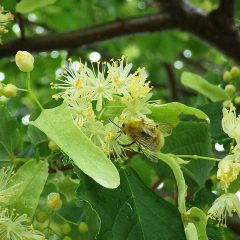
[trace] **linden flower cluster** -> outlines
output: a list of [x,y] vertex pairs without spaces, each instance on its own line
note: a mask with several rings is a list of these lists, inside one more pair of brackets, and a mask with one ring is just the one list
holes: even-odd
[[5,10],[4,9],[1,5],[0,8],[0,44],[1,42],[1,35],[2,35],[8,32],[8,31],[5,27],[8,22],[13,20],[14,18],[13,14],[12,14],[9,12]]
[[34,229],[31,225],[27,225],[28,221],[28,218],[26,214],[21,215],[17,214],[16,214],[14,210],[10,213],[8,209],[5,209],[0,211],[0,239],[3,240],[44,240],[45,236],[40,232]]
[[220,162],[218,166],[217,177],[220,181],[221,186],[225,191],[229,187],[230,183],[237,179],[238,175],[240,171],[240,153],[239,149],[240,139],[240,117],[236,115],[235,107],[231,104],[229,110],[228,110],[224,108],[223,111],[222,127],[225,133],[227,133],[230,137],[235,139],[237,143],[236,147],[233,150],[233,154],[227,156],[223,159]]
[[222,127],[225,133],[226,133],[232,138],[236,140],[237,144],[233,150],[232,149],[232,154],[228,155],[220,161],[218,166],[217,177],[220,181],[220,186],[226,193],[216,199],[212,206],[208,212],[209,217],[218,220],[219,224],[226,226],[226,221],[227,213],[231,217],[235,211],[240,217],[240,202],[238,198],[235,194],[231,193],[227,193],[227,190],[231,183],[236,180],[239,174],[240,170],[240,124],[240,117],[236,115],[235,107],[231,103],[229,111],[224,108],[223,111]]
[[[124,136],[119,137],[119,129],[124,121],[139,118],[146,118],[146,114],[150,113],[148,106],[148,101],[152,95],[150,92],[152,88],[149,86],[150,82],[146,82],[147,76],[144,68],[140,68],[131,74],[132,64],[125,61],[124,56],[121,59],[113,60],[109,63],[105,62],[101,63],[97,63],[96,69],[88,67],[86,63],[84,64],[80,61],[77,65],[70,60],[68,65],[63,68],[63,74],[56,79],[61,83],[51,83],[52,88],[63,90],[59,93],[52,96],[55,99],[63,98],[71,111],[74,121],[87,136],[108,155],[111,153],[117,158],[123,153],[123,148],[116,140],[117,137],[119,142],[124,141]],[[112,110],[117,113],[113,115],[107,115]],[[114,123],[110,122],[111,119]]]

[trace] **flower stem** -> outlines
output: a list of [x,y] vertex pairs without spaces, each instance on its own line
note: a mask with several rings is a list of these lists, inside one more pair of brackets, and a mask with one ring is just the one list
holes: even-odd
[[29,91],[26,89],[18,88],[18,91],[22,91],[27,92]]
[[179,164],[171,155],[165,154],[159,152],[156,156],[168,165],[172,170],[175,177],[178,189],[178,208],[180,213],[182,214],[186,212],[185,198],[186,196],[186,186],[184,176]]
[[186,158],[200,159],[214,161],[221,161],[221,159],[209,157],[196,155],[176,155],[172,154],[173,157]]
[[31,81],[30,72],[28,72],[27,75],[27,90],[29,94],[32,98],[42,111],[45,109],[43,107],[33,92],[31,88]]

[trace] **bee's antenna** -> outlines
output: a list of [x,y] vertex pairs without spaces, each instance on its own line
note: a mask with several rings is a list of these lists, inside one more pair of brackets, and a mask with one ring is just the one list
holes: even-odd
[[115,125],[117,127],[122,130],[122,128],[115,123],[110,119],[108,120]]

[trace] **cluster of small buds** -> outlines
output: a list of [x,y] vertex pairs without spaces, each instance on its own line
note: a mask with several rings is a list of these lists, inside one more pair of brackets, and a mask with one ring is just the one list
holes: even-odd
[[14,19],[14,15],[12,14],[8,11],[4,10],[4,9],[1,5],[0,8],[0,44],[1,42],[1,36],[9,31],[6,28],[7,23],[13,20]]
[[[92,142],[101,148],[109,156],[113,154],[115,158],[120,158],[124,153],[124,149],[118,142],[120,142],[124,144],[127,138],[123,136],[119,136],[119,131],[124,121],[141,118],[146,119],[146,115],[150,113],[149,106],[149,100],[152,96],[150,84],[147,80],[147,75],[144,68],[139,68],[131,74],[132,64],[127,62],[123,56],[120,60],[111,60],[110,63],[104,62],[98,62],[96,67],[89,68],[86,63],[84,65],[80,60],[77,64],[70,59],[68,64],[63,67],[63,73],[57,79],[58,83],[51,83],[52,89],[58,89],[62,91],[52,96],[55,99],[63,98],[67,104],[72,114],[74,121],[84,134],[90,138]],[[121,112],[111,116],[111,121],[102,118],[107,107],[112,105],[118,109],[120,105]],[[116,138],[119,138],[117,143]]]
[[223,80],[224,80],[226,84],[224,89],[229,97],[229,99],[223,102],[223,107],[228,108],[229,108],[231,103],[233,102],[236,106],[240,105],[240,91],[237,90],[235,86],[235,81],[240,79],[237,78],[240,76],[240,70],[238,67],[234,66],[233,66],[230,71],[225,71],[223,75]]

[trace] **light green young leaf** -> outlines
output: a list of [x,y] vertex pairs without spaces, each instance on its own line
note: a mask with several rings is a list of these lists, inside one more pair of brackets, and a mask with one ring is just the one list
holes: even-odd
[[208,117],[205,113],[198,109],[191,107],[189,107],[181,103],[175,102],[159,105],[149,105],[150,109],[153,112],[147,116],[157,122],[161,122],[171,124],[172,126],[176,126],[179,122],[180,120],[180,116],[185,115],[192,115],[200,119],[206,120]]
[[[190,224],[188,223],[193,223],[197,231],[198,238],[196,239],[201,240],[208,240],[207,233],[206,234],[207,217],[204,212],[200,209],[196,207],[192,207],[191,209],[187,211],[186,216],[189,222],[188,222],[187,226]],[[188,238],[192,240],[194,238]],[[192,227],[188,229],[193,229]]]
[[20,13],[27,13],[37,9],[43,7],[47,5],[53,4],[57,1],[55,0],[21,0],[16,6],[16,11]]
[[66,153],[81,170],[96,181],[103,186],[109,188],[115,188],[119,186],[120,180],[118,172],[114,165],[99,148],[92,143],[81,131],[74,123],[70,112],[65,104],[63,104],[60,106],[52,109],[44,110],[41,114],[35,121],[30,123],[42,131],[59,146],[62,151]]
[[37,207],[40,195],[43,189],[48,176],[48,163],[45,161],[41,161],[37,162],[36,160],[30,160],[20,167],[13,178],[10,187],[20,183],[21,192],[19,190],[15,196],[15,201],[12,206],[16,209],[16,211],[20,214],[26,213],[31,219],[34,214]]
[[200,76],[199,75],[188,72],[183,72],[181,79],[182,84],[193,89],[198,92],[209,98],[212,102],[220,101],[228,99],[228,97],[225,91],[217,86],[210,83],[204,79]]

